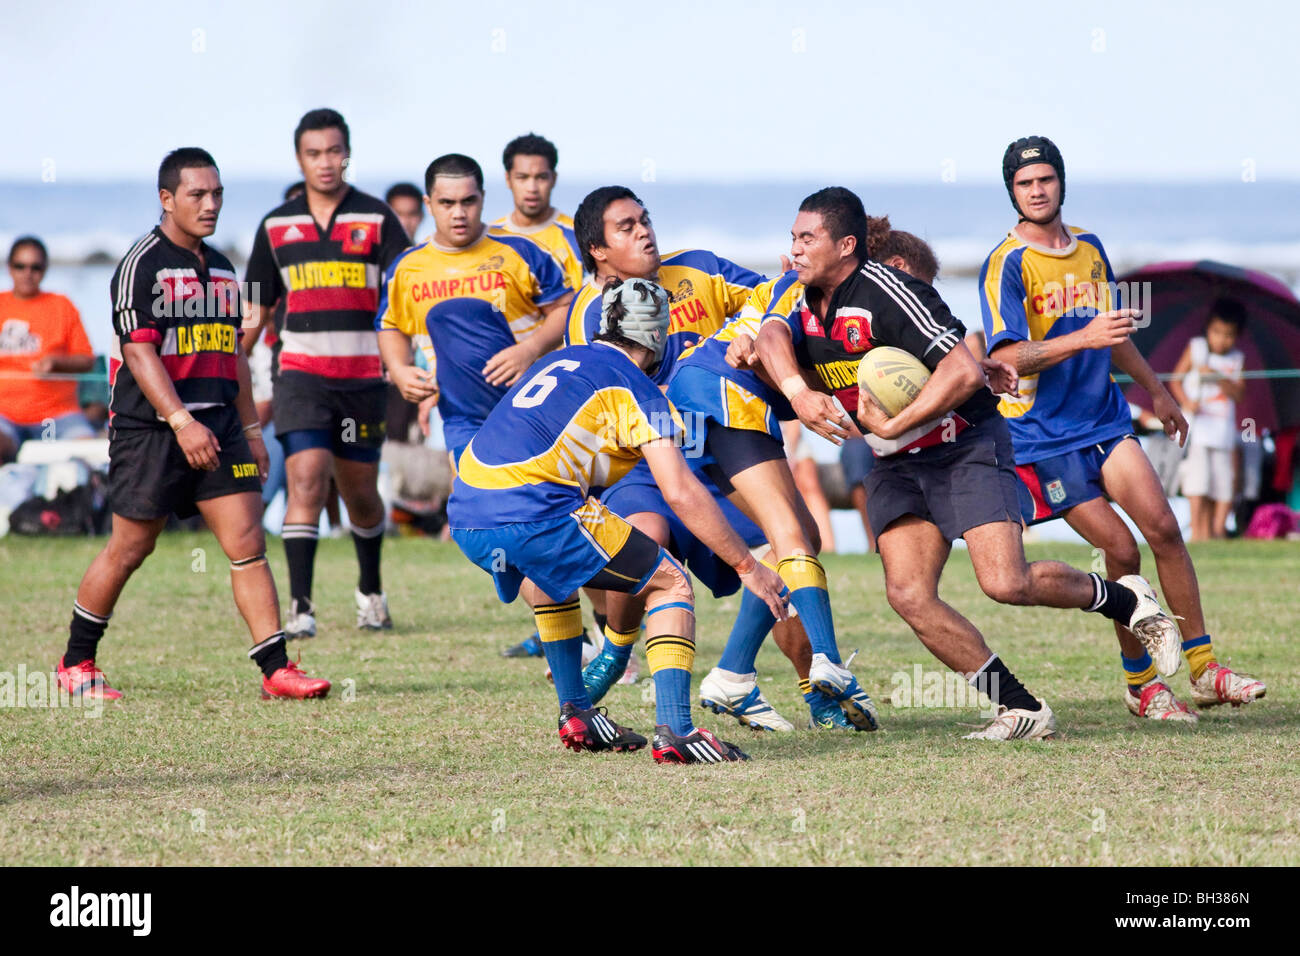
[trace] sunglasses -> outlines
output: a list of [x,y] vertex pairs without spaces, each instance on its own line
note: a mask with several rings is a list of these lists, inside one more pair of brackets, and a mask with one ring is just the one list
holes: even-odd
[[10,264],[10,268],[17,272],[25,271],[29,271],[37,273],[44,273],[46,266],[40,263],[15,262]]

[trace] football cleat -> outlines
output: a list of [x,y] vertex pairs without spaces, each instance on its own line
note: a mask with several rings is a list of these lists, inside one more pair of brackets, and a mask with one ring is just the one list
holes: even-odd
[[308,677],[300,668],[296,662],[289,662],[286,666],[278,669],[269,676],[263,678],[261,695],[265,699],[279,698],[298,699],[325,697],[331,688],[330,682],[326,679]]
[[809,678],[812,687],[836,701],[842,709],[847,719],[860,731],[875,731],[879,725],[876,707],[848,669],[832,663],[825,654],[818,653],[813,655]]
[[1198,715],[1184,704],[1176,699],[1167,685],[1157,678],[1141,686],[1139,695],[1135,695],[1126,688],[1124,692],[1125,703],[1131,713],[1140,718],[1171,721],[1194,724],[1198,721]]
[[580,711],[574,704],[567,702],[562,705],[559,720],[559,735],[565,747],[577,752],[584,750],[598,752],[606,751],[629,752],[638,750],[646,746],[647,739],[609,719],[605,708],[592,708]]
[[393,628],[393,623],[390,616],[385,595],[381,592],[369,594],[364,594],[357,590],[354,594],[357,607],[357,627],[361,629],[376,630],[385,630]]
[[678,737],[666,725],[657,725],[654,734],[652,754],[657,763],[688,764],[724,762],[737,762],[750,758],[733,744],[718,739],[709,731],[697,728],[685,737]]
[[1125,575],[1116,582],[1134,593],[1137,598],[1137,605],[1128,625],[1129,630],[1137,637],[1153,660],[1160,675],[1166,677],[1172,676],[1177,672],[1183,661],[1181,635],[1175,621],[1161,607],[1149,582],[1139,575]]
[[[583,628],[582,636],[581,666],[585,668],[596,659],[602,649],[594,643],[587,629]],[[545,672],[546,679],[553,682],[553,676],[549,665]]]
[[544,653],[538,632],[536,631],[525,640],[502,651],[502,656],[508,658],[535,657],[543,657]]
[[313,603],[308,599],[299,600],[295,599],[291,601],[291,609],[284,627],[286,640],[315,637],[317,632]]
[[1264,697],[1266,693],[1266,685],[1261,681],[1243,674],[1239,674],[1220,664],[1214,663],[1207,666],[1201,677],[1191,681],[1193,703],[1199,706],[1206,707],[1229,703],[1236,707]]
[[601,650],[597,656],[584,667],[582,674],[585,689],[593,704],[599,703],[607,693],[610,687],[621,679],[627,667],[629,659],[621,659],[607,649]]
[[56,672],[58,685],[71,696],[92,699],[113,700],[122,698],[122,693],[109,685],[103,672],[95,666],[93,659],[83,661],[71,667],[65,667],[61,657]]
[[738,681],[723,676],[727,673],[716,667],[703,678],[700,688],[700,705],[717,713],[733,716],[740,724],[759,731],[794,731],[794,726],[774,709],[764,698],[758,686],[756,673],[745,675]]
[[982,730],[965,735],[963,739],[974,740],[991,740],[1002,741],[1020,739],[1052,739],[1056,732],[1056,724],[1053,712],[1043,699],[1037,699],[1040,706],[1036,712],[1022,708],[1010,709],[1002,705],[998,706],[996,717]]
[[810,718],[808,726],[810,730],[856,730],[857,728],[848,720],[839,704],[822,692],[816,691],[813,701],[809,702]]

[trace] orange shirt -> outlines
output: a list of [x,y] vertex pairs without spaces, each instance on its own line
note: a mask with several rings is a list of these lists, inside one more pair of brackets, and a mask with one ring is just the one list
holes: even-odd
[[0,293],[0,416],[20,425],[38,425],[45,419],[80,411],[76,381],[42,381],[32,377],[23,379],[16,376],[33,376],[32,365],[43,356],[94,355],[75,305],[62,294],[44,292],[31,299],[19,299],[10,291]]

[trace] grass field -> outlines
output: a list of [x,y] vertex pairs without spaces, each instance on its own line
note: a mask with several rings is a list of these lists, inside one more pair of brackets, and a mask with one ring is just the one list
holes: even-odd
[[[1194,549],[1220,659],[1268,681],[1268,698],[1242,709],[1216,708],[1195,728],[1141,724],[1123,707],[1116,641],[1106,621],[1079,613],[995,606],[978,592],[965,554],[956,553],[943,583],[946,598],[971,616],[1028,686],[1053,704],[1063,734],[1055,743],[975,744],[958,738],[981,721],[974,708],[905,708],[886,704],[897,673],[938,666],[884,602],[878,558],[827,558],[842,649],[862,648],[853,669],[881,706],[884,733],[851,735],[808,732],[760,737],[708,713],[699,722],[742,744],[754,759],[743,765],[659,768],[648,755],[570,755],[557,740],[555,698],[539,661],[502,660],[498,650],[532,630],[523,607],[498,605],[488,579],[448,544],[406,539],[386,543],[385,581],[397,630],[379,635],[355,631],[351,601],[355,564],[350,541],[322,541],[315,580],[322,636],[303,645],[303,666],[335,681],[328,700],[262,702],[256,669],[243,655],[249,640],[230,598],[227,566],[210,535],[167,535],[121,600],[98,660],[125,697],[95,719],[76,709],[35,707],[0,709],[0,864],[1115,864],[1300,864],[1300,711],[1297,707],[1300,545],[1236,541]],[[0,540],[0,672],[49,670],[62,652],[75,584],[102,541],[22,541]],[[773,646],[758,658],[767,698],[797,724],[807,717],[790,668]],[[696,679],[715,663],[738,601],[701,601]],[[615,686],[606,702],[614,716],[647,735],[655,721],[648,687]],[[1093,561],[1086,548],[1031,547],[1031,557],[1057,556],[1085,568]],[[279,542],[271,542],[277,582],[287,582]],[[1177,694],[1187,692],[1186,670],[1172,681]]]

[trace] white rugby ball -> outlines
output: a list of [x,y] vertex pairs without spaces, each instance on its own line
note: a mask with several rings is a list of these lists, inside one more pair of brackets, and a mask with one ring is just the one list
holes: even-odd
[[910,353],[898,348],[881,346],[870,349],[858,363],[858,383],[891,418],[895,416],[914,401],[931,374],[922,362]]

